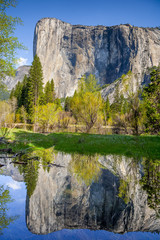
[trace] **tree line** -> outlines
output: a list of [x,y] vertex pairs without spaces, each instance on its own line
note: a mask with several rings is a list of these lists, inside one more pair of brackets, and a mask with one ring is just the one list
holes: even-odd
[[[114,133],[121,133],[121,129],[124,134],[133,134],[138,135],[144,133],[159,134],[160,130],[160,66],[151,68],[150,77],[150,84],[142,89],[137,87],[137,91],[133,90],[132,72],[130,71],[125,75],[116,81],[113,99],[114,99],[111,104],[107,96],[106,100],[102,99],[100,92],[101,88],[94,75],[84,76],[79,80],[77,89],[72,97],[67,97],[64,99],[60,99],[56,98],[53,79],[47,82],[43,88],[43,72],[39,57],[35,55],[30,71],[28,76],[25,76],[23,81],[17,84],[10,94],[10,103],[13,107],[12,108],[6,107],[8,110],[6,114],[0,122],[13,122],[32,123],[36,125],[38,130],[45,132],[51,131],[57,127],[67,128],[69,124],[76,126],[76,130],[77,130],[89,133],[93,128],[100,129],[104,126],[112,126],[114,129]],[[4,104],[7,105],[7,101],[3,101],[3,105],[1,101],[1,109]]]

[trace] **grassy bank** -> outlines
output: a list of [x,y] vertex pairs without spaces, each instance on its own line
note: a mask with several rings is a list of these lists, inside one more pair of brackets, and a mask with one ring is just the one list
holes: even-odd
[[[8,138],[10,142],[7,146],[7,148],[12,148],[13,152],[18,152],[24,150],[27,152],[31,152],[38,149],[45,149],[49,148],[54,147],[55,150],[60,151],[67,153],[75,153],[73,152],[84,154],[93,154],[97,153],[102,155],[113,154],[137,157],[142,157],[140,156],[146,157],[152,159],[160,159],[160,136],[138,136],[140,137],[121,135],[99,135],[91,134],[69,133],[53,133],[46,135],[38,133],[34,133],[29,131],[19,130],[15,129],[9,133]],[[6,148],[6,144],[0,144],[0,148]]]

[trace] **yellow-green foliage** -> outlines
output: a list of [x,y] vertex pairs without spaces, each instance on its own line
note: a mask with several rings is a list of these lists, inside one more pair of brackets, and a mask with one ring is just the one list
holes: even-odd
[[132,74],[134,74],[130,71],[125,75],[124,73],[121,77],[121,79],[123,88],[121,92],[121,94],[122,94],[126,93],[131,94],[131,93],[133,90],[133,85],[132,87],[133,84],[131,80],[132,78]]
[[97,121],[100,121],[102,113],[103,104],[100,92],[97,92],[98,88],[95,81],[95,77],[92,76],[94,75],[90,75],[89,77],[85,79],[83,78],[80,80],[78,90],[74,95],[71,101],[71,109],[74,116],[76,120],[84,124],[86,128],[84,131],[89,132],[91,128],[95,125]]
[[0,185],[0,236],[2,236],[2,231],[3,229],[8,227],[10,223],[17,219],[17,217],[15,216],[11,216],[9,215],[8,217],[8,206],[7,204],[13,201],[10,194],[9,189],[4,187],[3,185]]
[[72,157],[72,159],[70,167],[71,172],[74,173],[77,178],[77,180],[81,182],[83,181],[87,186],[91,184],[93,180],[94,181],[97,181],[99,177],[101,172],[101,168],[99,163],[98,160],[98,155],[91,156],[75,154]]
[[0,127],[5,125],[3,124],[6,123],[11,124],[15,122],[15,114],[16,110],[17,102],[16,98],[13,98],[7,101],[0,101]]
[[130,181],[126,180],[121,179],[120,181],[119,192],[118,196],[123,199],[126,204],[128,203],[129,199],[128,193],[129,189],[128,190],[129,186],[129,182]]
[[6,117],[11,111],[11,106],[5,101],[1,101],[0,104],[0,123],[2,124],[6,121]]
[[39,125],[44,132],[47,128],[56,126],[56,125],[58,122],[58,115],[61,110],[62,110],[61,107],[57,107],[57,104],[53,103],[49,103],[45,105],[40,105],[35,107],[34,118],[34,122],[39,124]]
[[159,217],[160,217],[160,161],[159,159],[151,160],[148,158],[143,158],[143,162],[142,163],[144,167],[144,174],[140,182],[143,188],[147,193],[148,195],[147,199],[149,207],[154,209]]
[[69,124],[72,120],[71,115],[70,117],[70,113],[63,111],[62,110],[59,114],[59,127],[63,128],[67,128]]
[[49,173],[50,168],[48,166],[49,163],[53,163],[55,160],[56,154],[56,150],[55,152],[53,147],[50,148],[44,149],[39,149],[35,151],[30,155],[33,156],[37,156],[39,157],[44,170],[47,170]]

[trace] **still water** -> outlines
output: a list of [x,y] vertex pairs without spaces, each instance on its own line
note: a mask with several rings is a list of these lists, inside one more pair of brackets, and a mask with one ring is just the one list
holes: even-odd
[[140,159],[134,159],[123,156],[112,155],[104,156],[88,156],[76,154],[65,154],[60,152],[56,152],[52,149],[40,150],[31,154],[15,159],[4,156],[0,157],[0,239],[6,240],[31,239],[52,239],[56,240],[89,239],[98,240],[102,239],[125,240],[139,240],[143,239],[148,240],[160,240],[160,203],[160,165],[158,160]]

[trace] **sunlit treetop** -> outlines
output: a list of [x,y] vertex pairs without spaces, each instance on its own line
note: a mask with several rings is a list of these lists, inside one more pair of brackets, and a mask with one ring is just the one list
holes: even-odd
[[9,7],[16,7],[16,1],[14,0],[0,0],[0,78],[4,77],[6,75],[14,75],[15,71],[16,57],[16,50],[19,49],[24,49],[24,46],[19,42],[17,37],[14,36],[14,34],[17,24],[21,24],[22,23],[21,19],[17,17],[15,18],[6,14],[6,9]]

